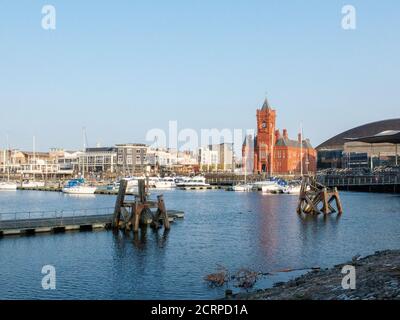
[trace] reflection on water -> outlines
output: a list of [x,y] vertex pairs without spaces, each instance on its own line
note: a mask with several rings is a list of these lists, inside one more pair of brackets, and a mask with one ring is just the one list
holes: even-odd
[[70,198],[85,199],[95,199],[96,197],[96,195],[94,194],[64,194],[64,197]]
[[117,247],[121,244],[123,245],[131,243],[139,250],[145,250],[148,242],[148,238],[151,237],[154,244],[160,248],[164,248],[166,246],[170,230],[156,230],[145,227],[141,227],[138,233],[117,231],[113,231],[114,238],[114,242],[116,242]]
[[[204,276],[215,271],[219,264],[234,272],[243,267],[266,273],[284,269],[299,269],[317,266],[326,267],[349,260],[356,254],[370,254],[377,250],[400,247],[400,200],[398,196],[380,194],[342,193],[342,200],[345,211],[342,216],[300,216],[296,213],[297,197],[282,195],[264,195],[257,193],[238,193],[219,191],[165,191],[164,195],[168,208],[186,211],[185,219],[173,224],[169,233],[162,230],[142,229],[138,234],[105,232],[72,233],[57,235],[42,235],[26,238],[4,238],[0,240],[0,289],[0,298],[95,299],[201,299],[223,297],[225,288],[210,289],[203,281]],[[0,194],[0,211],[53,210],[103,208],[114,207],[115,196],[73,197],[55,193],[31,192],[17,192],[12,194]],[[57,290],[52,292],[41,290],[41,267],[47,263],[57,267]],[[272,281],[285,280],[277,277],[261,282],[259,286],[270,285]]]

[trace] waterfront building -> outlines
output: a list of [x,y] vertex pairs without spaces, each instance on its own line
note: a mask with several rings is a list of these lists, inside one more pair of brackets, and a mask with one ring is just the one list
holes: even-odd
[[307,174],[316,172],[316,152],[308,139],[304,139],[301,133],[299,133],[297,139],[293,140],[289,138],[288,130],[283,129],[282,135],[276,127],[276,120],[277,114],[276,110],[272,109],[266,98],[261,109],[257,110],[257,133],[255,137],[246,137],[245,141],[242,148],[242,158],[247,162],[249,158],[253,159],[253,166],[252,171],[256,174],[281,175],[297,175],[302,173]]
[[144,173],[148,164],[147,157],[147,153],[149,148],[144,144],[138,144],[133,143],[129,144],[120,144],[116,145],[117,153],[117,168],[118,172],[124,175],[133,175],[140,174]]
[[230,172],[234,171],[235,166],[234,155],[234,147],[233,143],[222,143],[220,144],[211,145],[210,144],[209,149],[217,152],[218,156],[217,155],[218,161],[218,171],[226,172]]
[[181,151],[177,152],[177,161],[176,165],[179,166],[183,166],[192,167],[197,165],[198,163],[197,157],[195,153],[192,151]]
[[9,163],[10,171],[15,174],[17,174],[24,178],[28,179],[37,177],[44,179],[47,177],[65,177],[69,176],[73,174],[73,169],[69,168],[64,168],[58,163],[57,158],[60,154],[59,149],[56,153],[53,149],[49,152],[30,152],[15,150],[10,151]]
[[82,152],[80,151],[71,151],[63,150],[56,158],[57,163],[60,165],[60,169],[63,170],[71,170],[75,173],[79,173],[79,157]]
[[53,163],[49,163],[43,160],[38,160],[34,163],[20,165],[17,171],[18,174],[27,179],[34,177],[38,177],[44,179],[49,176],[58,177],[65,177],[73,175],[74,171],[68,168],[62,168],[59,164]]
[[147,153],[147,161],[150,166],[161,168],[159,167],[169,168],[176,164],[177,164],[177,159],[176,152],[174,153],[169,152],[169,150],[163,149],[149,149]]
[[399,151],[395,144],[385,143],[369,143],[358,141],[351,141],[351,139],[357,139],[361,137],[367,137],[372,136],[386,132],[400,130],[400,119],[390,119],[366,124],[346,131],[335,136],[329,139],[317,147],[318,157],[317,165],[319,170],[327,169],[362,168],[368,168],[383,165],[396,165],[396,154],[399,155]]
[[89,174],[96,174],[114,173],[116,168],[117,160],[117,148],[113,147],[98,147],[94,148],[86,148],[85,152],[81,152],[78,156],[78,161],[79,171],[82,175],[83,172]]
[[182,152],[175,149],[149,149],[147,153],[147,162],[151,169],[152,174],[171,175],[176,173],[189,172],[193,172],[193,165],[197,165],[197,159],[192,152]]
[[49,152],[41,152],[21,151],[16,150],[12,152],[11,159],[12,163],[18,165],[27,165],[34,164],[39,161],[43,163],[47,163],[51,160]]
[[10,164],[11,153],[10,150],[0,150],[0,172],[3,173],[7,172],[9,164]]
[[149,149],[147,153],[147,162],[150,167],[155,174],[162,173],[171,174],[179,171],[180,172],[184,171],[185,172],[193,170],[193,166],[197,166],[197,158],[192,151],[178,151],[175,149]]
[[203,147],[199,148],[198,153],[198,163],[201,171],[208,171],[206,172],[214,171],[218,171],[218,166],[220,162],[219,157],[219,152],[216,150],[212,150],[209,145],[208,147]]

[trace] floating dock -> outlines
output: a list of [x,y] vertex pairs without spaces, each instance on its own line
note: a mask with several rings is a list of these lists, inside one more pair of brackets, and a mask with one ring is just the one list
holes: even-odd
[[[106,230],[111,229],[113,220],[113,214],[87,215],[67,216],[63,216],[58,213],[53,217],[2,220],[0,220],[0,237],[9,236],[24,236],[45,233],[62,233],[72,231],[85,231]],[[173,222],[177,219],[183,219],[185,215],[183,211],[170,210],[167,211],[169,222]],[[12,215],[8,213],[7,215]]]
[[[16,189],[23,191],[33,191],[54,192],[62,192],[62,188],[54,187],[19,187]],[[225,186],[219,186],[211,185],[209,186],[200,186],[186,187],[182,187],[176,188],[176,189],[189,191],[190,190],[213,190],[226,189],[229,187]],[[114,196],[118,195],[118,190],[113,190],[100,189],[96,190],[95,195],[110,195]],[[135,193],[133,193],[127,192],[126,195],[135,195]],[[157,191],[157,189],[150,189],[150,192]],[[171,189],[171,190],[175,190],[175,189]]]
[[225,189],[225,187],[217,186],[213,186],[209,185],[211,186],[194,186],[190,187],[190,186],[184,187],[180,187],[177,189],[181,190],[184,190],[188,191],[193,190],[210,190]]
[[17,190],[26,191],[38,191],[55,192],[62,192],[62,188],[58,187],[23,187],[19,186],[21,187],[17,187]]

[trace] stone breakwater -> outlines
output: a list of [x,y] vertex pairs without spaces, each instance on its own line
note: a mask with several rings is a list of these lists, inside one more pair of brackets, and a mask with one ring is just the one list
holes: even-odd
[[[240,294],[233,297],[234,299],[243,300],[400,300],[400,250],[393,251],[381,251],[365,258],[355,257],[350,262],[336,266],[330,269],[320,270],[314,270],[298,278],[285,283],[278,283],[273,288],[246,294]],[[342,272],[343,267],[348,265],[355,267],[356,273],[356,290],[345,290],[342,286],[342,281],[345,276]]]

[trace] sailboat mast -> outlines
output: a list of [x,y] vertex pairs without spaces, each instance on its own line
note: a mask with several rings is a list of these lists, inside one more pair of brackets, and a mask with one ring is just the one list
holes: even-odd
[[273,128],[271,136],[271,140],[270,155],[270,177],[274,176],[273,175],[273,164],[274,158],[273,160],[274,156],[274,132],[275,128]]
[[303,176],[303,127],[301,122],[300,129],[300,148],[301,146],[300,159],[301,175],[302,178]]
[[36,169],[36,138],[37,137],[33,136],[33,161],[31,165],[31,166],[33,173],[33,181],[37,180],[36,179],[35,171]]
[[247,157],[246,152],[248,151],[245,151],[244,158],[244,172],[245,180],[245,184],[247,184]]
[[7,160],[6,165],[7,163],[7,181],[10,182],[10,169],[8,155],[10,147],[9,144],[9,138],[7,134],[6,138],[7,142],[7,157],[6,155],[5,162],[7,158]]
[[82,165],[82,174],[84,180],[85,177],[85,159],[86,143],[86,128],[83,128],[83,148]]
[[4,148],[3,155],[3,176],[4,178],[7,169],[6,162],[6,148]]

